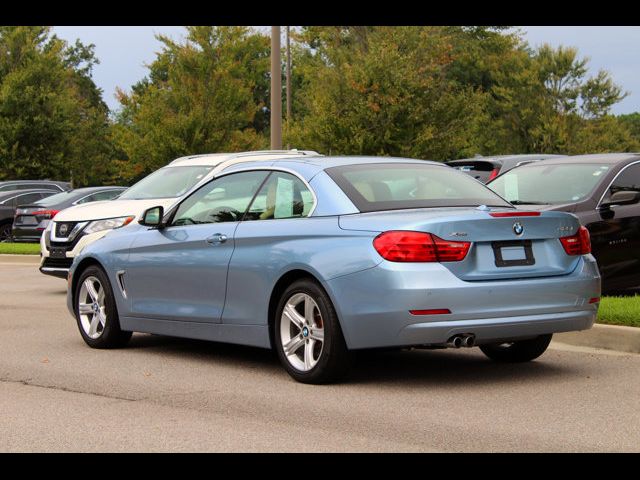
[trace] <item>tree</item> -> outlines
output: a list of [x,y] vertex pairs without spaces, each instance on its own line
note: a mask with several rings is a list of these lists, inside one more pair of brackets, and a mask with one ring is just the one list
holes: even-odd
[[268,128],[266,102],[268,97],[269,39],[244,27],[223,27],[201,26],[187,28],[186,42],[179,43],[163,36],[158,37],[164,47],[150,67],[150,75],[133,87],[130,93],[119,91],[118,98],[122,108],[117,117],[116,138],[119,147],[125,156],[125,175],[132,178],[159,168],[178,156],[214,152],[248,150],[267,146],[265,132]]
[[451,46],[436,28],[424,27],[309,27],[297,38],[308,47],[306,51],[296,50],[295,74],[303,77],[296,95],[302,104],[303,116],[298,110],[286,141],[294,145],[329,153],[407,156],[442,160],[457,155],[474,153],[479,147],[475,142],[484,100],[483,94],[472,88],[446,80],[446,71],[451,62]]
[[635,113],[620,115],[617,117],[619,122],[620,122],[628,128],[632,136],[636,141],[640,141],[640,112],[633,112]]
[[109,133],[108,110],[101,97],[101,92],[91,80],[92,67],[98,62],[93,53],[93,45],[86,46],[77,41],[72,47],[52,34],[49,27],[35,26],[0,27],[0,178],[52,178],[68,180],[73,172],[74,182],[78,185],[99,183],[103,175],[109,170],[111,149],[108,138]]

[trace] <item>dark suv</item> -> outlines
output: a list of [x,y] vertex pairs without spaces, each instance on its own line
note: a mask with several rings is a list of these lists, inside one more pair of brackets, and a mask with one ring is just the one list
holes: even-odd
[[597,260],[602,277],[602,289],[605,294],[640,288],[640,154],[626,153],[622,154],[595,154],[551,159],[520,166],[498,177],[486,185],[515,205],[532,210],[558,210],[574,213],[590,232],[593,254]]

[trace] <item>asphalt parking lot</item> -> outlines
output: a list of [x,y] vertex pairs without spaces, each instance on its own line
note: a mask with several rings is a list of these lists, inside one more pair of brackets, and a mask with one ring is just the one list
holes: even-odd
[[0,262],[0,451],[298,451],[309,452],[334,451],[637,451],[640,444],[640,355],[553,345],[538,361],[522,365],[501,365],[490,362],[477,349],[437,351],[381,352],[362,354],[348,383],[321,387],[297,384],[284,371],[270,352],[253,348],[138,334],[125,349],[108,351],[92,350],[84,344],[65,305],[66,282],[41,275],[34,264]]

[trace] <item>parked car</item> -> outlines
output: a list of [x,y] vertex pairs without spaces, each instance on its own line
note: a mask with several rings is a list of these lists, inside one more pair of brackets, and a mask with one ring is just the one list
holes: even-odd
[[54,190],[54,192],[59,192],[69,190],[71,186],[70,182],[65,182],[46,180],[14,180],[10,181],[0,181],[0,192],[15,190],[30,190],[35,189]]
[[147,209],[140,220],[86,247],[74,261],[69,274],[68,304],[85,342],[93,348],[110,348],[125,344],[134,331],[243,344],[276,349],[283,366],[295,380],[311,383],[329,382],[341,377],[348,367],[350,350],[371,348],[420,346],[434,348],[478,345],[487,356],[497,361],[518,362],[533,360],[546,350],[553,333],[591,328],[596,316],[600,294],[600,277],[589,247],[589,235],[573,215],[562,212],[519,211],[478,181],[440,163],[406,159],[349,157],[326,158],[312,157],[226,166],[166,212],[162,205]]
[[43,232],[51,220],[61,211],[72,206],[86,204],[91,202],[112,200],[125,191],[127,187],[111,186],[109,187],[95,187],[81,188],[62,192],[38,201],[18,206],[13,224],[12,232],[13,242],[39,242]]
[[107,234],[110,230],[126,226],[141,215],[147,207],[159,205],[168,208],[197,185],[207,181],[219,168],[244,162],[261,160],[267,163],[277,158],[320,155],[310,151],[285,150],[283,151],[265,151],[195,155],[176,159],[166,166],[145,177],[113,201],[74,206],[61,212],[50,222],[41,238],[41,262],[40,271],[45,274],[66,279],[73,259],[83,248]]
[[640,287],[640,154],[595,154],[552,159],[516,168],[490,182],[487,186],[514,204],[538,211],[564,211],[574,213],[590,232],[593,252],[602,276],[602,289],[606,294]]
[[499,175],[517,166],[546,159],[564,157],[564,155],[538,154],[523,154],[521,155],[504,155],[485,157],[479,156],[474,158],[454,160],[445,163],[448,165],[464,172],[484,183],[491,181]]
[[17,205],[24,203],[30,203],[37,201],[55,194],[54,190],[10,190],[10,191],[0,191],[0,242],[10,241],[12,236],[12,225],[15,215]]

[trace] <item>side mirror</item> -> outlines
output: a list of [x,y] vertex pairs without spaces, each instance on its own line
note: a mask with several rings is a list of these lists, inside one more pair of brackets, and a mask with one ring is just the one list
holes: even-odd
[[162,222],[164,214],[164,210],[162,206],[158,206],[147,209],[144,213],[139,223],[144,226],[159,228],[163,226]]
[[635,204],[640,202],[640,192],[636,191],[619,191],[614,193],[606,203],[602,203],[600,207],[602,209],[606,209],[612,206],[617,205],[628,205]]

